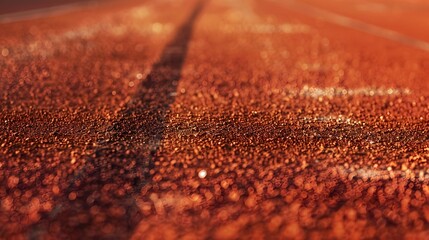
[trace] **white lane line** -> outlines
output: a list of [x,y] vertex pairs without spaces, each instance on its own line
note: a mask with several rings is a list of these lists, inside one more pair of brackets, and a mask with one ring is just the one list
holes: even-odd
[[390,168],[384,169],[380,169],[368,167],[363,167],[355,169],[348,169],[340,165],[336,165],[338,166],[333,167],[341,176],[346,177],[350,180],[354,177],[362,178],[364,181],[371,180],[375,181],[380,180],[384,180],[396,178],[406,178],[404,179],[423,181],[429,180],[429,169],[421,169],[409,170],[411,169],[403,170],[393,170]]
[[307,25],[299,24],[285,23],[277,25],[273,24],[265,23],[258,24],[246,23],[240,24],[226,24],[220,27],[223,32],[231,33],[244,32],[262,34],[283,33],[287,34],[300,33],[304,33],[309,31],[310,29]]
[[355,88],[349,89],[338,87],[333,87],[321,88],[305,85],[299,92],[295,92],[296,95],[300,96],[316,98],[323,97],[328,97],[333,98],[331,97],[346,96],[367,96],[371,97],[378,96],[385,96],[406,95],[411,95],[411,90],[407,88],[401,89],[395,88],[375,87]]
[[26,11],[6,14],[0,15],[0,24],[11,23],[15,22],[35,19],[43,17],[47,17],[57,15],[68,12],[95,5],[99,1],[95,1],[80,2],[72,3],[61,5],[50,7],[37,9]]
[[324,123],[342,125],[342,124],[353,125],[366,125],[366,123],[346,116],[340,115],[329,115],[325,116],[305,116],[297,120],[300,121],[305,124]]
[[[292,0],[288,0],[286,1],[280,1],[287,7],[294,10],[307,15],[313,17],[323,20],[345,27],[351,28],[357,30],[380,37],[404,44],[405,45],[411,46],[421,50],[428,51],[429,53],[429,42],[413,38],[392,30],[387,29],[344,16],[325,10],[303,3]],[[276,0],[274,1],[281,2]]]

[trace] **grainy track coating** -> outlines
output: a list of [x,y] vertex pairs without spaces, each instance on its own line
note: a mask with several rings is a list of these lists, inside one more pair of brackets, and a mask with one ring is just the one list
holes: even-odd
[[[416,238],[425,238],[429,232],[429,169],[429,100],[429,53],[380,35],[374,36],[306,14],[288,1],[217,0],[156,1],[112,3],[30,21],[14,22],[1,25],[0,56],[0,238],[83,239],[233,239]],[[378,5],[365,1],[352,1],[346,7],[336,1],[304,0],[305,4],[394,31],[427,42],[428,35],[418,30],[416,19],[423,19],[429,6],[422,1],[379,1]],[[412,16],[409,20],[393,23],[385,20],[389,17]]]

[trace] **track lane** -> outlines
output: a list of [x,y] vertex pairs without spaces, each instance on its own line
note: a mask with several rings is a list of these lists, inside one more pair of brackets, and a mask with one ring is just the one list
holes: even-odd
[[[180,92],[173,105],[164,140],[156,157],[152,183],[143,188],[140,200],[144,216],[132,238],[163,236],[167,238],[179,237],[227,239],[232,238],[296,238],[341,237],[362,238],[404,236],[423,236],[427,222],[423,215],[418,215],[415,227],[407,226],[415,212],[409,210],[409,205],[400,206],[403,199],[424,199],[411,195],[418,191],[423,194],[427,179],[426,165],[427,129],[427,88],[424,81],[427,71],[420,64],[428,58],[426,52],[388,40],[330,24],[267,2],[235,1],[218,1],[209,4],[196,29],[178,88]],[[208,172],[203,180],[197,176],[202,169]],[[398,70],[391,65],[401,65]],[[411,193],[404,192],[412,186]]]
[[[44,56],[28,54],[27,58],[11,58],[6,72],[2,72],[2,87],[4,106],[0,121],[4,122],[1,137],[3,160],[0,166],[8,175],[0,178],[5,184],[0,190],[4,225],[9,236],[22,236],[28,225],[32,226],[26,237],[99,236],[141,239],[160,238],[220,239],[237,238],[358,238],[423,237],[428,225],[426,197],[427,197],[428,120],[427,53],[409,46],[315,19],[272,2],[223,0],[209,2],[195,24],[192,36],[186,42],[186,59],[181,50],[161,51],[193,5],[187,1],[175,3],[184,11],[178,11],[164,2],[150,1],[143,7],[109,19],[114,22],[88,38],[79,35],[60,44],[76,43],[76,49]],[[162,64],[155,66],[157,56],[171,56],[173,72],[164,79]],[[55,68],[42,68],[60,63],[80,76],[61,81],[67,74]],[[15,23],[6,29],[11,38],[17,38],[11,31],[18,32],[29,24]],[[26,74],[42,77],[13,87]],[[153,160],[151,168],[142,170],[137,161]],[[76,95],[69,95],[66,87],[70,80],[76,87]],[[32,72],[19,75],[27,62],[34,66]],[[182,40],[173,46],[183,48]],[[52,137],[43,136],[43,132],[53,133]],[[79,177],[80,168],[88,173]],[[197,173],[203,170],[208,174],[203,177]],[[68,191],[70,180],[76,184]],[[39,88],[49,90],[38,95]],[[58,32],[65,26],[59,21]],[[53,123],[46,124],[46,119],[54,119]],[[52,89],[61,82],[64,86]],[[137,51],[142,43],[144,51]]]
[[[4,182],[20,179],[19,186],[4,184],[2,191],[2,200],[8,207],[10,196],[4,196],[5,192],[16,190],[13,208],[6,207],[0,219],[3,225],[2,235],[36,237],[45,236],[49,233],[64,236],[68,229],[76,227],[77,215],[63,215],[73,209],[67,208],[68,202],[76,199],[76,193],[70,193],[69,184],[64,184],[63,180],[69,181],[86,163],[86,159],[113,120],[135,93],[145,73],[149,71],[170,38],[173,29],[186,13],[158,14],[160,9],[165,9],[166,3],[151,2],[142,4],[124,3],[119,8],[112,6],[83,11],[76,14],[66,14],[33,21],[6,24],[5,37],[1,39],[1,46],[10,49],[8,56],[2,56],[2,79],[0,87],[2,95],[2,122],[8,123],[2,126],[2,157],[1,168],[8,174],[1,176]],[[88,232],[91,225],[73,233],[77,236],[96,234]],[[33,208],[25,208],[31,201],[40,203]],[[21,38],[16,33],[29,28],[33,29],[30,33],[26,30],[20,34],[27,36]],[[22,197],[20,189],[25,189],[30,197]],[[129,231],[119,231],[117,236],[125,236]],[[72,219],[66,225],[58,224],[65,219]],[[19,222],[9,221],[11,216],[18,218]],[[47,23],[53,19],[57,20],[55,26]],[[36,50],[29,49],[30,45],[37,45]],[[112,230],[107,224],[105,233]],[[115,213],[103,212],[104,216]],[[82,17],[76,23],[76,16]],[[186,8],[187,4],[177,3]],[[27,209],[19,213],[18,209]]]

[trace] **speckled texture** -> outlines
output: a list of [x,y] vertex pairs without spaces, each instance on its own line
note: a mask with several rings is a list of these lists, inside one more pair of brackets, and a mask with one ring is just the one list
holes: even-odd
[[[429,174],[428,170],[429,148],[429,84],[429,53],[409,46],[336,25],[302,13],[279,1],[224,0],[216,1],[162,1],[131,2],[103,6],[34,21],[3,24],[0,42],[0,111],[0,183],[0,236],[6,238],[74,239],[78,238],[137,239],[231,239],[418,238],[426,237],[429,230]],[[412,34],[406,26],[411,20],[391,27],[397,32],[425,40],[425,36]],[[377,21],[366,19],[363,12],[361,20],[382,27],[388,11],[382,13]],[[331,9],[320,1],[308,0],[308,4]],[[352,5],[344,14],[356,17]]]

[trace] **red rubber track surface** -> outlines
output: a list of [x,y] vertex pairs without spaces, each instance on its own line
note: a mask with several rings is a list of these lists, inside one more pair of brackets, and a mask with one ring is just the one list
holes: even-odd
[[[429,53],[419,46],[429,41],[427,16],[429,5],[423,1],[349,1],[203,0],[155,1],[112,2],[56,14],[1,24],[0,61],[0,238],[73,239],[81,238],[146,239],[297,239],[426,238],[429,228],[429,174],[428,170],[429,148]],[[15,12],[12,5],[5,13]]]

